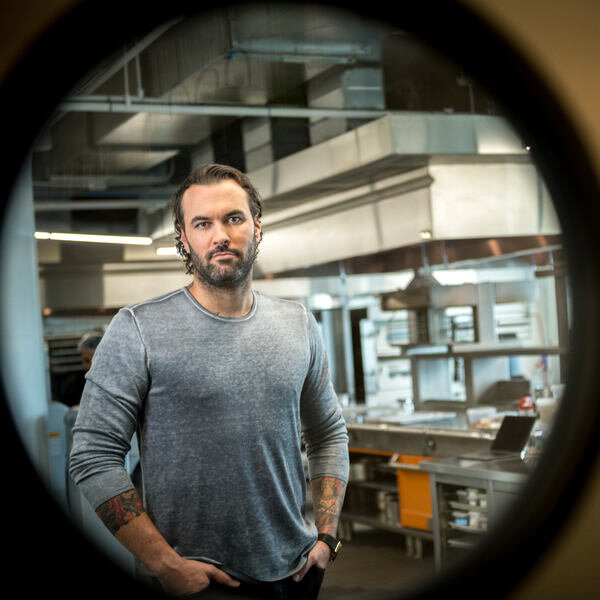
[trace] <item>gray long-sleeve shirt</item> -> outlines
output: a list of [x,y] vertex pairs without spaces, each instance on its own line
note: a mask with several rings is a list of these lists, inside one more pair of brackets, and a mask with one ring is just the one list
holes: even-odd
[[212,561],[231,573],[265,581],[280,579],[300,568],[316,539],[316,527],[303,517],[306,489],[301,454],[301,436],[305,443],[310,478],[329,476],[348,480],[348,439],[345,424],[328,372],[327,359],[315,318],[300,304],[255,293],[251,311],[243,318],[223,318],[206,311],[185,288],[120,310],[112,320],[93,358],[73,432],[73,446],[70,458],[70,474],[94,508],[113,497],[134,487],[123,465],[133,433],[138,432],[144,487],[144,505],[152,521],[180,556]]

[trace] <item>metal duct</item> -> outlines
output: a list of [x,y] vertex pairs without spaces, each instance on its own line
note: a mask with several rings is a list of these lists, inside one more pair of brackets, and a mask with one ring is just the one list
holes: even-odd
[[323,195],[327,189],[346,189],[429,164],[435,161],[478,163],[509,160],[530,163],[529,156],[520,139],[504,118],[479,115],[420,113],[389,114],[341,135],[306,149],[249,173],[267,203],[281,202],[288,198],[306,200],[306,196]]
[[[518,137],[503,118],[474,115],[412,114],[387,116],[249,173],[265,202],[264,222],[265,236],[260,248],[258,265],[263,274],[276,273],[390,250],[422,243],[425,232],[431,240],[561,234],[549,195]],[[170,215],[166,215],[152,237],[166,236],[171,230]]]

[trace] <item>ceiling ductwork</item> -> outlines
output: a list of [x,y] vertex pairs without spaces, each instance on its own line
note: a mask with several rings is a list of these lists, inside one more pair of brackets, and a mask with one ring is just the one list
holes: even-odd
[[466,79],[460,67],[447,64],[407,34],[382,24],[357,22],[340,11],[313,10],[305,7],[254,6],[206,11],[200,16],[169,22],[115,54],[72,91],[41,136],[32,160],[38,224],[58,224],[96,234],[117,230],[130,234],[152,235],[155,244],[134,260],[157,261],[156,245],[173,245],[173,225],[168,200],[177,185],[195,165],[212,161],[231,164],[247,172],[264,199],[263,226],[265,232],[256,269],[266,277],[357,258],[381,255],[428,241],[555,235],[560,233],[552,204],[521,139],[495,109],[485,92]]
[[[380,252],[429,240],[514,236],[554,235],[561,233],[550,197],[520,140],[502,118],[474,115],[449,115],[418,114],[409,116],[391,115],[368,123],[354,130],[249,173],[263,197],[265,206],[263,226],[266,233],[258,259],[261,271],[268,274]],[[152,237],[163,237],[173,235],[168,209]]]
[[[287,200],[296,200],[326,194],[336,185],[341,189],[371,183],[390,175],[439,162],[523,162],[530,163],[528,153],[519,137],[503,118],[482,115],[417,113],[393,113],[250,173],[267,204],[283,203]],[[296,168],[299,162],[305,166],[301,169]]]
[[264,227],[266,234],[258,260],[264,273],[270,273],[385,251],[430,240],[512,236],[555,235],[560,230],[550,197],[520,140],[502,118],[470,115],[390,115],[250,173],[265,201]]

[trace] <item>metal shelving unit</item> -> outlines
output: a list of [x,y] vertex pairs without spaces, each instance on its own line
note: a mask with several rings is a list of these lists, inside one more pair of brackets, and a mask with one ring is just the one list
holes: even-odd
[[434,554],[436,569],[439,570],[459,552],[474,548],[490,526],[494,524],[509,504],[515,500],[522,485],[528,476],[528,468],[518,455],[509,458],[489,461],[463,461],[457,457],[430,461],[422,464],[422,468],[430,473],[431,494],[432,498]]
[[[561,356],[567,353],[566,349],[555,347],[518,347],[498,346],[493,348],[471,349],[449,346],[446,350],[438,352],[408,349],[406,358],[410,358],[413,384],[413,401],[416,408],[422,408],[424,403],[434,400],[449,403],[456,402],[451,395],[451,383],[450,362],[458,360],[462,361],[465,382],[465,393],[464,406],[471,407],[487,403],[492,404],[525,395],[530,392],[530,382],[526,380],[511,380],[509,372],[509,356]],[[509,393],[511,397],[505,398],[499,396]]]
[[[412,528],[402,525],[401,504],[403,500],[397,475],[399,466],[411,467],[411,465],[398,465],[389,463],[397,457],[392,452],[351,450],[351,473],[341,518],[340,536],[351,540],[354,524],[359,524],[396,533],[405,537],[408,555],[418,558],[422,557],[423,549],[422,540],[433,541],[433,533],[429,530]],[[360,467],[358,473],[354,467]]]

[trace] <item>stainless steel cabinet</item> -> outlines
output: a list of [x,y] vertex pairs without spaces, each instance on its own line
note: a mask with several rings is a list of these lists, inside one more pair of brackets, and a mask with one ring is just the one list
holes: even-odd
[[508,505],[516,499],[522,485],[526,481],[529,469],[517,454],[506,458],[495,460],[466,460],[455,457],[431,461],[421,464],[421,468],[429,472],[432,498],[434,554],[436,570],[440,570],[445,563],[466,550],[472,549],[486,532],[499,518]]

